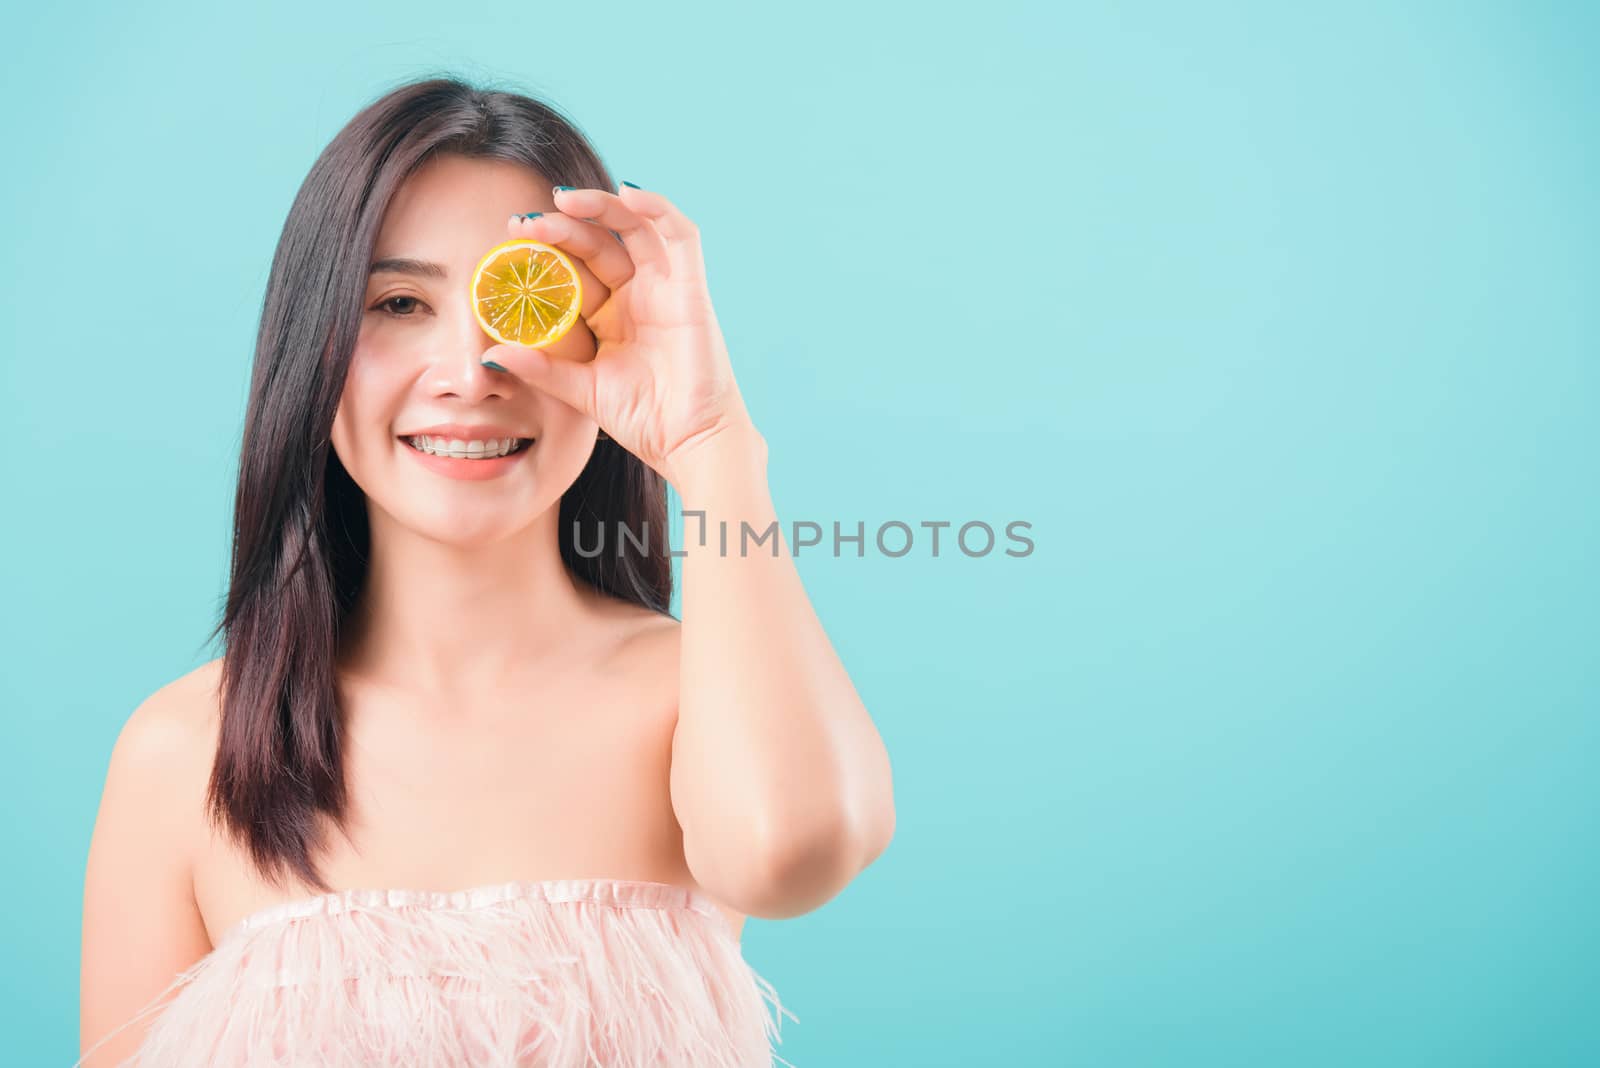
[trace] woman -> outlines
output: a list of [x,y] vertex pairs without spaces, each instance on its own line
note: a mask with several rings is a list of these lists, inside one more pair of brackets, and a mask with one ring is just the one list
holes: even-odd
[[[86,869],[81,1064],[770,1065],[781,1003],[738,949],[744,916],[793,917],[828,901],[885,848],[895,825],[888,756],[778,541],[754,542],[776,519],[765,476],[767,449],[742,401],[711,305],[696,227],[663,194],[613,182],[585,137],[549,105],[437,78],[399,87],[358,114],[320,155],[293,203],[271,266],[243,438],[223,656],[158,690],[133,713],[114,747]],[[486,250],[510,237],[544,241],[572,257],[583,286],[580,323],[545,351],[492,343],[468,302],[468,277]],[[678,489],[686,515],[683,550],[666,545],[666,482]],[[670,616],[671,555],[683,556],[682,621]],[[475,438],[470,458],[428,455]]]

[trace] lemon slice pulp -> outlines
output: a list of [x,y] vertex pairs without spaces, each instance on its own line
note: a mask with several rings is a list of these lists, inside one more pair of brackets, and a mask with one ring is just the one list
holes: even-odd
[[470,300],[477,318],[484,330],[498,342],[537,347],[549,346],[566,334],[578,319],[582,295],[581,280],[569,256],[552,246],[532,240],[511,240],[495,246],[479,261],[470,281]]

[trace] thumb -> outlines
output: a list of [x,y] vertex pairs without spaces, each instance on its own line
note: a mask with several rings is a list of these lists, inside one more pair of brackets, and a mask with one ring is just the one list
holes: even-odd
[[485,351],[481,361],[487,366],[517,376],[535,388],[551,395],[592,418],[596,417],[593,365],[550,355],[546,350],[511,344],[498,344]]

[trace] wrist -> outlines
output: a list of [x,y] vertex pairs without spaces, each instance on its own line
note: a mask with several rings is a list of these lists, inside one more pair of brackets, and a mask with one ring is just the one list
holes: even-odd
[[751,478],[765,479],[768,452],[765,439],[750,421],[725,425],[699,438],[691,445],[680,448],[663,474],[686,504],[692,506],[694,502],[714,492],[717,487]]

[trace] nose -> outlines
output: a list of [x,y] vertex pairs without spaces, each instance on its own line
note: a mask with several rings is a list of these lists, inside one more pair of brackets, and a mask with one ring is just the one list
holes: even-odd
[[429,364],[427,383],[429,389],[436,395],[454,394],[468,400],[505,393],[508,376],[481,365],[485,352],[497,344],[496,340],[484,331],[471,309],[463,306],[454,318],[458,324],[440,338],[440,345]]

